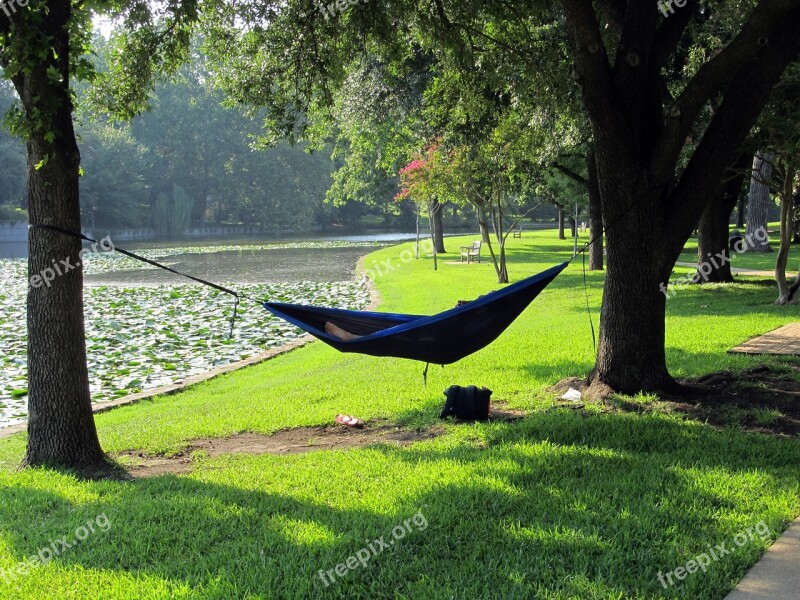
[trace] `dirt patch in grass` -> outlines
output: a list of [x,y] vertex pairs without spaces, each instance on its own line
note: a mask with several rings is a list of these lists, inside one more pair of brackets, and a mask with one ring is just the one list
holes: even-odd
[[681,381],[690,389],[687,395],[679,397],[666,397],[662,400],[674,410],[705,421],[714,426],[738,426],[745,430],[783,436],[797,436],[800,431],[800,364],[791,364],[779,369],[762,366],[751,368],[742,372],[722,371],[713,373],[691,381]]
[[327,426],[303,427],[281,430],[269,435],[247,432],[223,438],[214,438],[193,440],[187,449],[173,456],[155,456],[133,452],[124,452],[114,457],[123,460],[129,473],[136,478],[167,474],[184,474],[193,471],[195,461],[194,453],[211,458],[226,454],[242,453],[249,454],[269,454],[284,455],[326,450],[337,450],[386,443],[404,446],[414,442],[434,438],[445,430],[439,427],[423,430],[410,430],[387,424],[368,423],[361,429],[337,425]]
[[[677,412],[717,427],[733,426],[749,432],[757,432],[786,437],[793,437],[800,434],[800,363],[784,365],[780,367],[757,366],[740,372],[728,371],[715,372],[696,379],[678,381],[683,387],[681,394],[663,394],[656,398],[649,396],[642,399],[614,395],[602,399],[606,409],[630,412]],[[559,383],[551,389],[557,393],[569,386],[581,390],[585,382],[576,377]]]
[[[428,440],[443,434],[445,430],[441,425],[423,429],[406,429],[383,422],[367,422],[363,428],[356,428],[339,425],[304,427],[281,430],[269,435],[246,432],[223,438],[213,438],[193,440],[187,449],[173,456],[150,455],[131,451],[119,453],[114,458],[121,462],[132,477],[146,477],[170,474],[186,474],[192,472],[196,463],[195,454],[211,458],[233,453],[286,455],[318,451],[347,449],[384,443],[406,446],[418,441]],[[524,418],[526,411],[507,408],[505,402],[493,402],[489,422],[511,422]]]

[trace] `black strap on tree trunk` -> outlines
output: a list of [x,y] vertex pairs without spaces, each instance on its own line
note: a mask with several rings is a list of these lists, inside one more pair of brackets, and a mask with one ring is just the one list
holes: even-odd
[[[134,259],[187,278],[207,286],[211,287],[234,297],[235,301],[231,320],[229,337],[232,338],[236,318],[240,301],[240,294],[235,291],[220,285],[176,270],[155,261],[121,248],[114,246],[114,251]],[[56,232],[92,243],[96,244],[100,244],[100,242],[85,235],[80,232],[75,232],[58,226],[43,224],[31,224],[28,229],[42,229]]]

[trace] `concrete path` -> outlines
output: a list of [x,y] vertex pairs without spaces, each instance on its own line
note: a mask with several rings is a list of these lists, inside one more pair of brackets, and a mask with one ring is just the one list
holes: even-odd
[[[772,278],[775,276],[773,271],[755,270],[740,268],[731,267],[731,272],[734,274],[771,277]],[[697,267],[697,263],[685,262],[676,262],[676,266],[691,267]]]
[[800,597],[800,519],[798,517],[753,568],[745,576],[725,600],[796,600]]

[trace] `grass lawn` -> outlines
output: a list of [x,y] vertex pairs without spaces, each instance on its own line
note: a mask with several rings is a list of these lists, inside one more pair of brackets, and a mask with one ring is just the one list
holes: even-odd
[[[44,593],[79,598],[722,598],[800,511],[800,445],[796,439],[746,433],[736,428],[717,429],[670,412],[625,413],[589,404],[581,411],[559,407],[545,388],[564,377],[586,374],[592,364],[592,348],[580,263],[570,266],[494,344],[452,366],[431,366],[425,388],[420,363],[340,354],[318,342],[266,363],[201,384],[185,392],[96,415],[102,445],[109,453],[178,454],[195,439],[330,423],[339,411],[410,428],[441,427],[442,435],[404,447],[387,444],[345,450],[275,455],[193,453],[192,473],[115,481],[83,481],[62,472],[15,469],[24,451],[24,435],[0,442],[0,598],[40,598]],[[682,287],[668,303],[667,352],[671,373],[681,377],[782,361],[725,354],[727,349],[748,338],[797,319],[796,308],[773,306],[774,289],[751,280],[730,286]],[[375,278],[386,311],[437,312],[498,287],[491,264],[460,265],[456,249],[473,238],[446,239],[448,250],[435,273],[430,259],[402,263],[400,253],[407,245],[384,249],[367,257],[365,267],[384,272]],[[440,424],[437,417],[448,384],[490,386],[494,399],[531,412],[514,423]],[[546,230],[509,241],[510,275],[514,281],[570,258],[570,245]],[[672,572],[723,543],[730,552],[680,580]],[[589,298],[596,322],[604,274],[588,273]],[[51,561],[26,569],[19,562],[48,548],[59,550]]]

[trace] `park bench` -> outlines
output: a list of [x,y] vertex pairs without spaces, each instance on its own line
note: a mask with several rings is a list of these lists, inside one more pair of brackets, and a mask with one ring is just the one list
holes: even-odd
[[522,231],[522,227],[518,226],[512,230],[512,237],[515,238],[521,238]]
[[473,242],[472,246],[463,246],[460,248],[461,260],[462,263],[465,258],[469,264],[476,258],[479,263],[481,260],[480,252],[481,252],[482,241],[478,240]]

